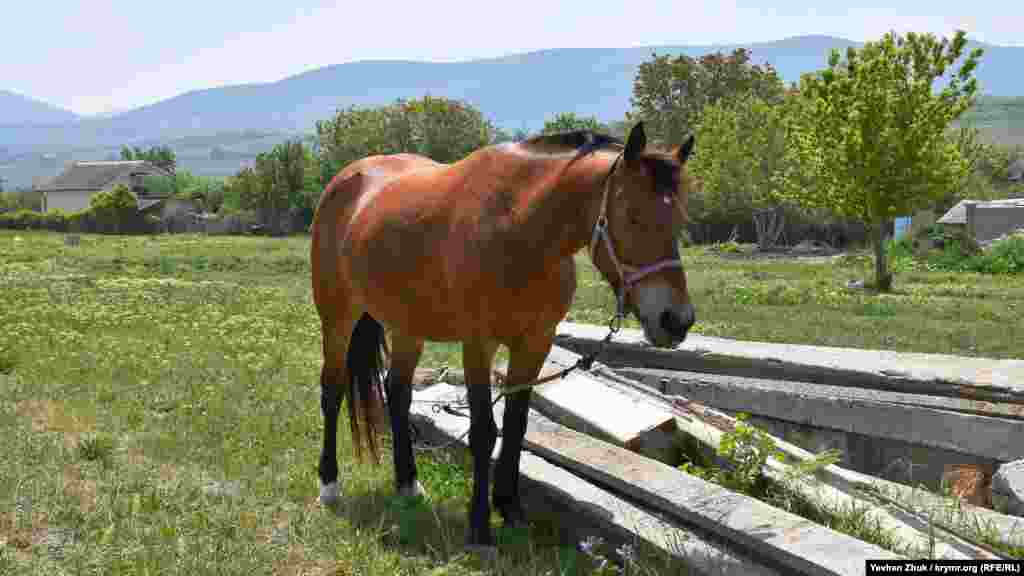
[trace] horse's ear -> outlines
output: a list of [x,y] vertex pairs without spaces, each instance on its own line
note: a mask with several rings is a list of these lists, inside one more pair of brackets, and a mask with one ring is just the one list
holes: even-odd
[[695,137],[691,133],[680,147],[677,154],[680,163],[684,164],[689,158],[693,150],[695,142]]
[[643,121],[636,124],[630,132],[624,152],[624,157],[627,162],[635,161],[646,147],[646,137],[643,126]]

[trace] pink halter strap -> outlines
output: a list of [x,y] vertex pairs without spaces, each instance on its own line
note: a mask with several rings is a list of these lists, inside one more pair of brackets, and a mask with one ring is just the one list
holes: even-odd
[[607,211],[609,192],[611,185],[611,176],[614,172],[622,155],[621,152],[616,158],[605,179],[602,201],[599,215],[595,224],[589,248],[591,260],[596,264],[596,256],[595,251],[598,241],[603,239],[610,259],[615,267],[621,281],[621,285],[617,295],[620,316],[624,314],[624,300],[625,292],[634,284],[643,277],[664,269],[674,267],[683,267],[682,263],[678,258],[664,259],[652,264],[638,268],[620,261],[616,254],[612,240],[607,229],[608,224]]

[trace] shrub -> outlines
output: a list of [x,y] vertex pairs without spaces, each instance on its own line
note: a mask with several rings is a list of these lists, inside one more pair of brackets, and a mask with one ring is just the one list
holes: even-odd
[[60,210],[55,210],[51,212],[40,212],[24,209],[0,214],[0,229],[33,230],[49,230],[62,232],[67,230],[68,222],[68,214]]
[[987,251],[970,257],[967,262],[968,267],[973,271],[991,274],[1015,274],[1024,272],[1024,234],[1016,234],[1004,239],[993,243]]

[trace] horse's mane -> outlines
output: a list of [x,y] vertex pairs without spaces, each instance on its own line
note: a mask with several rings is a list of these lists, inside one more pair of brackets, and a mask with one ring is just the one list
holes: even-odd
[[531,148],[548,148],[561,149],[565,151],[576,150],[580,155],[584,155],[595,150],[610,148],[624,148],[624,141],[610,135],[590,130],[575,130],[548,134],[542,134],[530,137],[519,144]]

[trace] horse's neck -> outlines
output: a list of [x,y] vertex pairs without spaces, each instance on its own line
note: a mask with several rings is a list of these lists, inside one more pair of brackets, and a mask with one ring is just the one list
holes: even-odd
[[589,244],[600,209],[605,176],[611,165],[613,157],[603,151],[577,159],[566,167],[558,167],[561,172],[556,183],[537,200],[537,207],[526,227],[533,233],[539,233],[551,250],[547,255],[552,258],[563,259],[571,256]]

